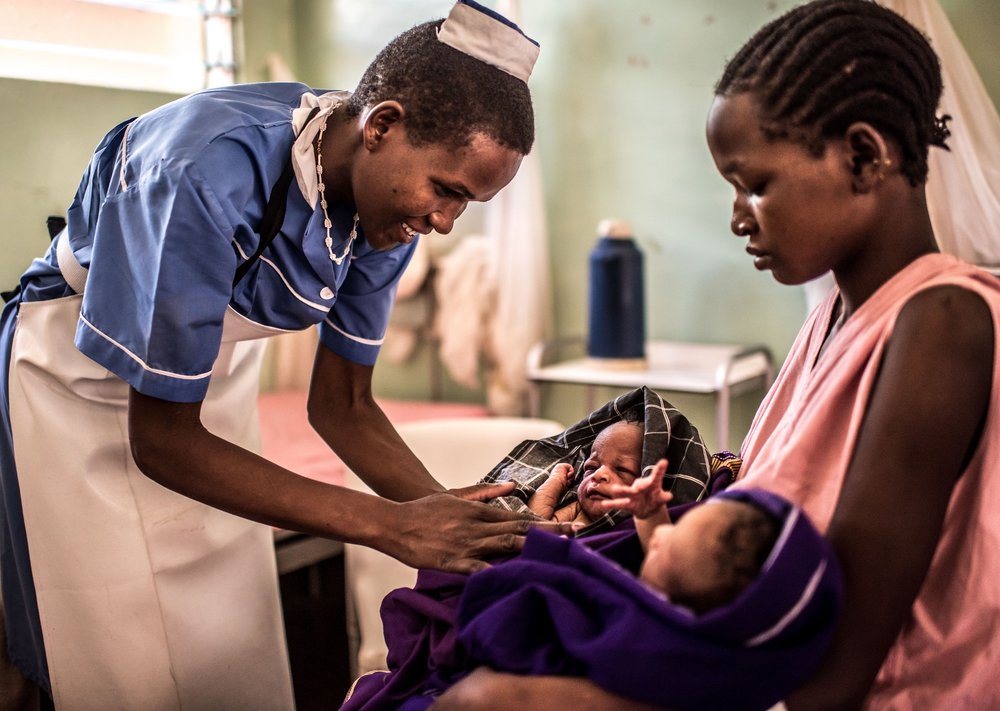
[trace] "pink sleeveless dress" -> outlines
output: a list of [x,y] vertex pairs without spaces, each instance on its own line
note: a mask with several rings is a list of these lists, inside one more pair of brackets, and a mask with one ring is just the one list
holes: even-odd
[[[821,532],[828,530],[884,349],[901,308],[915,293],[937,285],[955,284],[981,295],[992,310],[996,348],[1000,354],[1000,279],[947,255],[934,254],[921,257],[887,282],[852,315],[819,363],[815,363],[837,298],[836,292],[811,314],[796,340],[780,374],[761,407],[742,448],[743,477],[734,485],[767,488],[802,506]],[[942,536],[908,622],[888,654],[866,703],[866,709],[916,710],[1000,709],[1000,387],[1000,358],[996,359],[987,422],[977,451],[955,487],[945,517]]]

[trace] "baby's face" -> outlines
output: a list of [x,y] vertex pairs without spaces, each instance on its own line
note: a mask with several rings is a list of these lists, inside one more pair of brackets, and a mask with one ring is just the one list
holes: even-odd
[[641,425],[633,423],[618,422],[602,430],[595,439],[590,456],[584,464],[583,469],[584,477],[577,490],[580,507],[592,522],[607,513],[598,507],[598,501],[611,497],[607,488],[612,484],[630,485],[641,473],[641,461],[644,430]]
[[714,500],[698,506],[688,512],[675,524],[666,524],[657,526],[649,543],[639,577],[674,600],[703,598],[719,586],[718,567],[714,562],[716,555],[714,550],[727,526],[745,504],[726,500]]

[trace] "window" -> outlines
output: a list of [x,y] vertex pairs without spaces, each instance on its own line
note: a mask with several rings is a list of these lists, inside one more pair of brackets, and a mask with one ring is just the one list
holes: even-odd
[[183,94],[209,86],[232,83],[235,71],[232,24],[237,12],[232,0],[5,0],[0,5],[0,74],[13,78],[159,91]]

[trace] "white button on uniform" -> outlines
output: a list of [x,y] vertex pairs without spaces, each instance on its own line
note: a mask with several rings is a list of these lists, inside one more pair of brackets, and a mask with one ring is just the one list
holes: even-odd
[[327,300],[334,298],[334,292],[328,287],[323,287],[320,293],[320,298]]

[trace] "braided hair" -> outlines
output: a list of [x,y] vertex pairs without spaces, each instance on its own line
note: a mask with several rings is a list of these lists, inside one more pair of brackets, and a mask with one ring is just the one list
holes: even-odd
[[524,81],[439,41],[436,34],[442,19],[418,25],[395,38],[375,58],[365,72],[346,106],[346,114],[356,118],[368,107],[387,100],[398,100],[406,110],[406,124],[410,141],[416,146],[438,143],[457,148],[467,145],[475,134],[482,133],[501,145],[525,155],[530,151],[534,138],[534,117],[530,93]]
[[824,139],[842,135],[853,122],[865,121],[896,141],[902,153],[901,170],[915,187],[926,180],[928,146],[933,145],[947,149],[949,116],[935,117],[942,90],[940,63],[926,38],[898,14],[870,0],[817,0],[797,7],[761,28],[728,63],[715,89],[717,96],[752,92],[760,103],[766,134],[773,138],[789,138],[803,142],[815,155],[822,155]]

